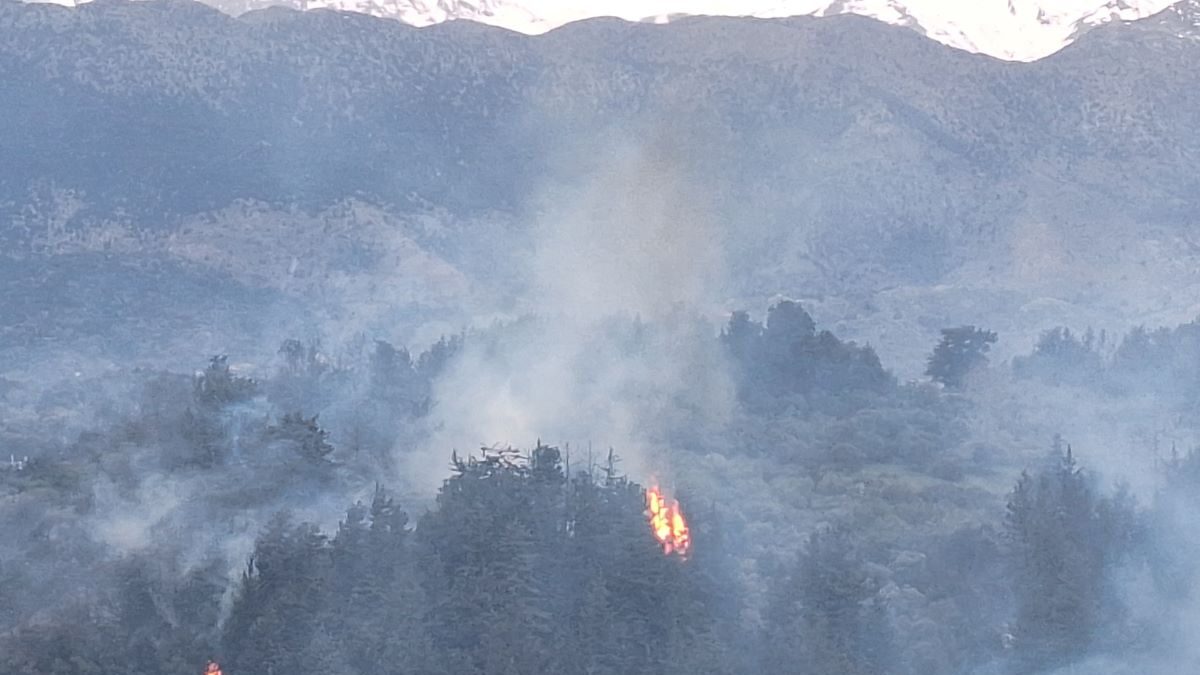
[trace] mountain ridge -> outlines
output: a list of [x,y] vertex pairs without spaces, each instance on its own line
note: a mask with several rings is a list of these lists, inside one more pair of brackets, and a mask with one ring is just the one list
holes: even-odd
[[[362,13],[423,27],[453,21],[479,22],[526,34],[542,34],[572,22],[608,16],[630,21],[668,22],[691,16],[725,16],[771,18],[853,14],[908,28],[946,45],[1007,60],[1033,61],[1055,53],[1087,31],[1105,23],[1144,19],[1171,9],[1171,0],[984,0],[971,4],[941,0],[698,0],[600,0],[567,2],[554,0],[206,0],[226,12],[235,15],[274,4],[302,10],[329,9]],[[60,0],[69,5],[76,0]]]
[[[0,137],[0,238],[10,259],[88,252],[115,257],[162,256],[310,302],[342,295],[313,289],[405,288],[397,300],[449,322],[476,292],[502,296],[518,283],[532,227],[621,163],[619,152],[638,154],[686,176],[721,238],[732,295],[748,299],[781,292],[804,298],[851,298],[822,316],[852,326],[857,307],[891,296],[910,320],[915,296],[939,298],[917,315],[925,333],[950,315],[947,291],[979,287],[1017,308],[1028,294],[1056,299],[1036,307],[1061,307],[1079,294],[1110,293],[1135,317],[1151,316],[1149,284],[1134,293],[1118,287],[1120,275],[1143,274],[1188,235],[1200,205],[1200,141],[1189,131],[1200,125],[1198,45],[1143,22],[1107,24],[1055,55],[1032,63],[1010,63],[945,47],[906,29],[855,16],[767,20],[693,17],[661,25],[590,19],[535,37],[461,21],[420,29],[360,14],[267,9],[235,18],[184,0],[63,7],[0,3],[0,115],[24,132]],[[1162,284],[1187,289],[1193,271],[1164,265]],[[325,260],[317,243],[330,235],[347,242]],[[254,232],[264,228],[296,237],[280,247]],[[345,276],[357,255],[370,270]],[[852,337],[881,341],[868,325]],[[385,308],[362,308],[384,322]],[[222,243],[201,247],[206,232]],[[445,281],[423,288],[421,276]]]

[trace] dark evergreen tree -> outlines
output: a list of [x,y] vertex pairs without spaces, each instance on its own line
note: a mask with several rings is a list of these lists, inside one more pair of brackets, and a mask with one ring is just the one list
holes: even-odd
[[251,399],[257,392],[257,383],[252,379],[235,375],[228,364],[227,355],[218,355],[211,358],[208,368],[194,378],[194,394],[196,402],[204,408],[215,410],[231,404],[242,402]]
[[455,475],[445,483],[438,497],[438,509],[424,517],[419,528],[428,595],[438,598],[427,619],[436,651],[465,655],[477,670],[487,673],[543,672],[552,665],[554,654],[548,640],[550,620],[540,605],[533,531],[541,518],[561,517],[561,513],[538,513],[531,510],[527,480],[530,470],[515,451],[488,452],[478,459],[454,460]]
[[1012,633],[1017,654],[1016,667],[1026,672],[1065,664],[1082,657],[1101,633],[1115,634],[1114,627],[1124,616],[1108,584],[1113,566],[1128,551],[1133,519],[1131,505],[1123,495],[1107,501],[1098,497],[1068,447],[1054,465],[1036,474],[1023,473],[1008,500],[1006,523],[1016,613]]
[[419,356],[415,365],[416,370],[424,380],[431,381],[443,372],[452,359],[462,350],[465,340],[462,335],[447,337],[443,336],[427,350]]
[[324,631],[322,610],[328,599],[331,565],[328,540],[312,524],[293,525],[285,514],[275,518],[256,544],[255,553],[244,574],[224,634],[223,651],[229,655],[231,669],[238,672],[267,673],[302,672],[306,667],[304,657],[309,654],[306,647]]
[[1090,330],[1080,337],[1073,335],[1069,329],[1059,327],[1042,333],[1031,355],[1014,359],[1013,364],[1014,373],[1021,377],[1034,377],[1053,384],[1071,384],[1076,385],[1097,384],[1103,375],[1105,365],[1103,356],[1096,350],[1094,334]]
[[792,673],[812,672],[833,675],[874,675],[888,671],[887,665],[892,646],[884,607],[876,596],[877,590],[847,531],[840,528],[820,530],[812,534],[793,571],[773,593],[768,612],[767,647],[764,654],[763,672]]
[[[1158,606],[1169,616],[1191,612],[1198,594],[1193,582],[1200,573],[1200,537],[1194,533],[1195,516],[1200,510],[1200,451],[1194,449],[1182,454],[1173,448],[1170,455],[1162,464],[1162,484],[1156,495],[1148,519],[1149,538],[1146,542],[1152,563],[1150,567],[1158,597]],[[1180,629],[1174,626],[1186,626],[1186,620],[1182,617],[1167,623],[1168,628],[1165,632],[1178,634]]]
[[963,387],[967,376],[971,371],[987,364],[986,354],[997,339],[997,333],[971,326],[942,329],[940,341],[928,359],[926,375],[950,389],[959,389]]
[[757,357],[757,352],[762,335],[762,326],[750,319],[749,314],[744,311],[735,311],[731,315],[727,326],[722,330],[721,339],[729,354],[735,362],[748,363]]
[[758,411],[780,410],[797,405],[843,415],[863,406],[863,399],[891,391],[895,386],[894,378],[883,368],[875,352],[869,347],[842,341],[828,331],[817,332],[811,316],[796,302],[784,300],[769,308],[765,327],[753,322],[745,312],[734,312],[721,335],[721,341],[736,367],[740,397],[751,409]]
[[335,448],[327,441],[328,433],[317,424],[317,415],[307,418],[298,412],[285,414],[278,424],[267,429],[270,439],[287,442],[299,456],[308,462],[314,464],[325,464]]

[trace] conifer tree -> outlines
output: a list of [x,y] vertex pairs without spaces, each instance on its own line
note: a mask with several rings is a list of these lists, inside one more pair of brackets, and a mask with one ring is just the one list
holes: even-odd
[[1068,446],[1053,465],[1035,474],[1023,473],[1009,497],[1005,521],[1016,610],[1013,633],[1018,669],[1029,670],[1064,664],[1082,656],[1102,631],[1112,632],[1112,626],[1121,619],[1120,607],[1109,591],[1108,580],[1112,568],[1131,543],[1132,506],[1124,496],[1103,500],[1096,493]]

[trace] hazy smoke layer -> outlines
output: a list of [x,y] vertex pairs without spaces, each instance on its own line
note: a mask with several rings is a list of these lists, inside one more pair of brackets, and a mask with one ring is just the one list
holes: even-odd
[[422,483],[444,477],[446,452],[451,448],[469,452],[481,445],[507,444],[527,446],[539,438],[551,443],[572,444],[574,461],[585,462],[588,446],[597,460],[612,446],[626,461],[621,468],[640,477],[664,469],[664,447],[675,426],[669,416],[694,414],[716,424],[731,407],[731,394],[724,372],[713,372],[716,329],[699,321],[706,300],[717,297],[723,278],[719,239],[698,184],[692,181],[678,143],[671,137],[656,135],[651,138],[608,143],[602,156],[580,158],[570,179],[547,185],[532,209],[534,244],[527,272],[531,291],[523,306],[536,308],[538,316],[497,331],[488,339],[468,340],[467,350],[435,388],[436,406],[426,452],[411,456],[406,464],[408,478]]

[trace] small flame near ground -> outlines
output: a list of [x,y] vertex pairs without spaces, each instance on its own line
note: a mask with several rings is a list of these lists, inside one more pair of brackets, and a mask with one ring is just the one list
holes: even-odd
[[686,558],[690,549],[691,539],[686,519],[677,501],[667,500],[658,486],[653,486],[646,490],[647,512],[653,534],[663,548],[665,555],[676,555]]
[[210,660],[208,663],[204,672],[204,675],[222,675],[222,671],[218,663],[215,661]]

